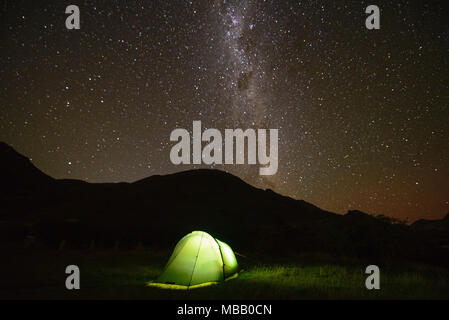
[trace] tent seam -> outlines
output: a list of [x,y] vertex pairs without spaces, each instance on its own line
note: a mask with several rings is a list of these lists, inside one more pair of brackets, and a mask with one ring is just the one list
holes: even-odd
[[202,241],[204,234],[203,232],[201,235],[201,237],[200,242],[197,253],[194,266],[193,267],[191,275],[188,286],[188,288],[190,287],[192,278],[193,278],[193,274],[194,274],[198,258],[199,253],[201,248]]
[[225,273],[225,264],[223,256],[222,249],[220,244],[215,237],[214,239],[217,244],[219,248],[220,254],[222,261],[223,269],[222,267],[223,271],[222,269],[223,276],[223,280],[224,282],[226,278]]

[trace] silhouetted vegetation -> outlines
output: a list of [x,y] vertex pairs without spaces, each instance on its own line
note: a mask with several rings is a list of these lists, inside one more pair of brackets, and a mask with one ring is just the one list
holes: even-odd
[[403,219],[391,217],[383,214],[376,214],[378,215],[373,215],[375,218],[385,223],[391,224],[394,225],[409,225],[409,223],[410,223],[408,218]]

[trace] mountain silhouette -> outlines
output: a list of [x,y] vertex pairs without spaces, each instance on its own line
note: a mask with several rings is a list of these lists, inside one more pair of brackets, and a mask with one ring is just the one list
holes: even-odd
[[405,225],[392,225],[360,211],[349,211],[345,216],[323,210],[305,201],[283,196],[269,189],[264,190],[253,187],[234,175],[218,170],[203,169],[186,171],[167,175],[156,175],[131,183],[89,183],[77,180],[53,179],[36,168],[29,160],[4,143],[0,143],[0,201],[4,209],[0,214],[0,240],[4,243],[20,243],[26,237],[31,235],[44,245],[55,247],[64,239],[69,247],[84,248],[93,240],[100,246],[109,247],[118,241],[124,246],[132,247],[138,242],[151,247],[170,248],[184,235],[194,230],[203,230],[232,245],[234,249],[247,255],[266,255],[279,258],[292,255],[320,253],[371,259],[415,259],[447,264],[448,256],[446,249],[428,233]]
[[449,231],[449,212],[443,219],[439,220],[431,220],[421,219],[414,222],[411,226],[413,228],[419,230],[432,230]]
[[21,192],[29,191],[42,186],[47,185],[53,180],[52,178],[42,172],[34,166],[28,158],[20,154],[4,142],[0,142],[1,167],[0,170],[0,187],[2,191],[6,192],[10,191]]

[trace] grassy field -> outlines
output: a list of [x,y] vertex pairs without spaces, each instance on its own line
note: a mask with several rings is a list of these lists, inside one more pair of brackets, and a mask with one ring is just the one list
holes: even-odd
[[[428,266],[413,264],[399,264],[379,265],[381,272],[381,290],[366,290],[365,285],[365,270],[367,263],[351,260],[340,260],[317,258],[298,258],[293,261],[279,261],[275,263],[264,260],[246,259],[240,258],[239,263],[244,270],[237,278],[222,284],[190,290],[170,290],[146,287],[145,283],[156,278],[161,272],[169,256],[168,252],[158,253],[149,251],[113,253],[109,252],[84,253],[70,252],[64,253],[26,251],[13,255],[2,263],[0,270],[2,277],[0,284],[0,298],[5,299],[193,299],[449,299],[449,270]],[[65,267],[70,264],[78,265],[81,271],[81,289],[73,291],[65,290]]]

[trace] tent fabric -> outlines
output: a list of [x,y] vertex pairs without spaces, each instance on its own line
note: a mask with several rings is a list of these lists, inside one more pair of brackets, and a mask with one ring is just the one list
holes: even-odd
[[233,251],[227,244],[214,238],[206,232],[200,231],[194,231],[181,239],[177,244],[161,275],[157,280],[157,283],[149,283],[148,285],[178,289],[186,288],[191,288],[224,281],[236,276],[238,271],[238,265]]

